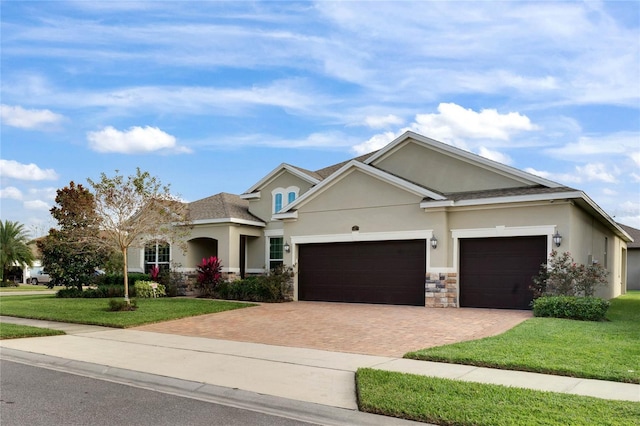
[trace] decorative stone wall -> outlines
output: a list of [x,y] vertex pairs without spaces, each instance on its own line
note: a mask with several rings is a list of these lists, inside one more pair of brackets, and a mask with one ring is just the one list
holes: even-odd
[[425,306],[437,308],[458,307],[457,289],[458,283],[457,273],[427,273],[425,283]]

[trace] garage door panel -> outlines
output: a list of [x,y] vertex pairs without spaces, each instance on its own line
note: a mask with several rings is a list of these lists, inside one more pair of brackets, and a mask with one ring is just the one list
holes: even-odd
[[547,236],[532,236],[528,237],[494,238],[460,239],[460,306],[467,307],[529,309],[533,295],[529,288],[533,276],[537,275],[540,265],[546,261],[547,243]]
[[426,243],[424,239],[413,241],[390,241],[322,244],[306,244],[299,247],[298,267],[299,271],[298,279],[299,299],[305,300],[363,303],[375,303],[424,305],[424,288]]

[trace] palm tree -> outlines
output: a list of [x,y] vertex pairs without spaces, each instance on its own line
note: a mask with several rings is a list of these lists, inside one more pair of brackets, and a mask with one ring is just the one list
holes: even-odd
[[24,265],[31,266],[34,260],[34,256],[28,244],[28,238],[23,224],[6,220],[3,222],[0,221],[0,281],[4,280],[5,274],[9,267],[19,265]]

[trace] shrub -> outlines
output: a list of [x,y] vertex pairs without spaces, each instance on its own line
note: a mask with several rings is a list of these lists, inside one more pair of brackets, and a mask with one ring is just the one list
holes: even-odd
[[166,296],[165,286],[152,281],[137,281],[134,287],[136,296],[142,298],[150,298],[154,297],[153,289],[152,288],[152,284],[157,284],[156,293],[156,297],[161,297]]
[[[101,274],[103,275],[95,276],[94,283],[99,286],[104,285],[117,285],[124,286],[124,276],[121,274]],[[128,278],[129,286],[133,287],[137,281],[146,281],[150,280],[150,275],[142,273],[129,273]]]
[[200,290],[202,296],[206,297],[210,297],[214,296],[216,288],[222,280],[222,276],[221,271],[222,267],[221,262],[217,257],[212,256],[209,258],[203,258],[201,263],[197,267],[198,278],[197,279],[197,286]]
[[564,296],[543,296],[533,301],[533,314],[537,317],[551,317],[590,321],[602,321],[609,307],[609,302],[600,298],[588,297]]
[[125,300],[117,299],[110,299],[109,304],[108,311],[116,312],[121,311],[135,311],[137,308],[137,303],[135,299],[131,299],[129,304]]
[[18,282],[10,281],[3,281],[1,282],[0,283],[0,287],[19,287],[19,283]]
[[534,299],[543,296],[583,296],[588,297],[593,295],[597,287],[606,285],[608,272],[599,264],[594,264],[586,266],[581,264],[577,264],[568,252],[560,253],[554,250],[551,253],[547,264],[542,264],[539,272],[537,276],[533,277],[533,283],[530,287],[534,295]]
[[[103,298],[124,297],[124,287],[116,285],[101,285],[94,289],[79,290],[75,287],[62,289],[56,293],[56,297],[63,298]],[[135,287],[130,294],[131,297],[136,296]]]
[[283,266],[279,266],[266,275],[248,277],[242,280],[238,280],[231,282],[223,282],[219,284],[214,295],[222,299],[261,302],[281,302],[289,300],[291,291],[290,279],[293,275],[292,270]]

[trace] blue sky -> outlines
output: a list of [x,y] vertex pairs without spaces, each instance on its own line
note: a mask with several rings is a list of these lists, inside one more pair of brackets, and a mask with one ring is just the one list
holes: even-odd
[[219,192],[242,193],[283,161],[312,171],[381,147],[407,129],[582,190],[619,222],[640,228],[640,3],[635,1],[595,2],[337,2],[1,1],[1,131],[0,172],[1,220],[20,220],[35,235],[42,235],[54,224],[49,213],[57,188],[118,170],[128,176],[138,167],[156,176],[182,198],[190,202]]

